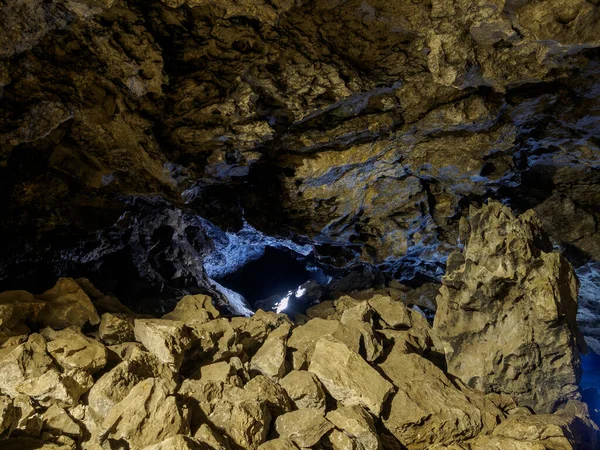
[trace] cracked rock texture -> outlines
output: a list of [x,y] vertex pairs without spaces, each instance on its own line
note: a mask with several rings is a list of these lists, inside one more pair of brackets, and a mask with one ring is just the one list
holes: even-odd
[[0,277],[7,288],[16,288],[30,273],[41,273],[39,291],[49,287],[57,277],[79,268],[122,286],[124,277],[138,279],[137,292],[195,284],[211,290],[202,269],[190,264],[210,254],[212,245],[195,216],[199,215],[229,231],[242,228],[242,213],[253,226],[271,235],[294,237],[313,244],[320,262],[338,268],[366,262],[397,278],[441,277],[446,257],[456,243],[458,218],[488,196],[505,199],[518,209],[535,208],[544,229],[577,260],[600,259],[598,228],[600,189],[598,163],[600,10],[596,1],[572,0],[405,1],[363,0],[82,1],[7,0],[0,18],[0,204],[4,219],[0,225],[3,247]]

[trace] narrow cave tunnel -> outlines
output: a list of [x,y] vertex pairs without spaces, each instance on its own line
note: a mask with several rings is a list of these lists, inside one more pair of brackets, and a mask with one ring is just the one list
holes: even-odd
[[436,448],[600,448],[600,235],[600,5],[590,0],[488,2],[328,0],[7,0],[0,8],[0,409],[0,448],[189,450],[203,447],[259,450],[364,448],[372,450]]

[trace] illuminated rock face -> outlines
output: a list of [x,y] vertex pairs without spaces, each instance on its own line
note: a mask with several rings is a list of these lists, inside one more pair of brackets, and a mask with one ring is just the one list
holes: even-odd
[[487,197],[502,199],[518,210],[535,209],[546,232],[566,249],[577,264],[600,259],[599,215],[600,181],[598,140],[600,83],[598,4],[590,0],[456,2],[445,0],[419,2],[375,0],[97,1],[11,0],[0,17],[0,207],[0,287],[9,288],[48,289],[59,275],[90,275],[144,304],[172,302],[190,285],[225,301],[210,279],[259,255],[266,241],[301,252],[311,246],[319,263],[340,271],[359,263],[371,264],[389,276],[416,283],[443,276],[446,258],[457,244],[459,220],[472,204],[480,205]]

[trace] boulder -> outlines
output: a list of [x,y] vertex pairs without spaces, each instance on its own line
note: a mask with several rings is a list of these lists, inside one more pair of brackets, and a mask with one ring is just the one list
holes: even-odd
[[324,413],[326,408],[326,396],[322,385],[318,378],[314,373],[306,371],[292,371],[281,380],[280,384],[285,390],[287,394],[297,409],[309,408],[316,409]]
[[365,407],[376,415],[380,415],[384,403],[392,391],[394,387],[365,361],[359,354],[352,350],[344,343],[332,337],[327,336],[320,339],[316,344],[309,368],[320,380],[331,396],[346,406],[360,405]]
[[92,302],[86,293],[74,279],[70,278],[60,278],[55,285],[55,286],[37,297],[37,299],[45,302],[45,306],[39,313],[37,322],[44,327],[49,327],[55,329],[60,329],[72,326],[81,328],[86,324],[96,325],[100,322],[100,318]]
[[[359,406],[352,406],[350,407],[342,407],[328,413],[326,417],[339,431],[343,432],[357,448],[364,450],[380,450],[381,444],[375,426],[373,419],[369,413],[363,408]],[[341,436],[330,437],[331,442],[339,442],[334,447],[344,448],[342,443],[348,441]]]
[[169,438],[188,433],[188,423],[178,405],[174,396],[170,395],[171,389],[165,381],[155,378],[149,378],[137,384],[122,401],[113,406],[108,414],[103,420],[99,437],[99,441],[103,449],[115,450],[124,448],[124,442],[130,450],[143,449],[148,446],[162,442]]
[[483,431],[490,432],[503,416],[502,412],[489,400],[485,405],[486,409],[482,410],[474,404],[466,394],[457,389],[441,370],[431,362],[414,353],[408,354],[392,351],[379,367],[388,380],[392,380],[397,390],[391,400],[389,411],[383,418],[383,422],[388,431],[403,445],[411,449],[424,448],[437,443],[448,444],[457,441],[466,440],[476,436]]
[[208,447],[208,449],[213,450],[231,450],[231,449],[225,438],[217,433],[213,430],[206,424],[202,424],[194,434],[194,439]]
[[12,334],[19,333],[27,333],[29,330],[24,322],[35,322],[40,312],[46,305],[43,301],[36,299],[33,295],[26,291],[18,290],[20,291],[7,291],[0,293],[0,331]]
[[252,354],[262,345],[269,334],[278,327],[286,323],[291,325],[291,321],[286,314],[278,314],[274,312],[266,312],[260,309],[250,317],[232,317],[231,324],[237,336],[237,341],[242,345],[244,352]]
[[194,353],[190,355],[190,360],[208,361],[215,362],[230,358],[238,355],[242,353],[243,347],[238,338],[236,331],[227,318],[219,318],[202,324],[198,324],[191,327],[192,336],[194,340]]
[[400,300],[395,300],[388,296],[377,294],[368,300],[368,304],[375,310],[376,314],[384,324],[384,328],[401,329],[411,328],[412,324],[411,317],[409,312],[405,305]]
[[27,449],[42,450],[74,450],[73,445],[59,443],[47,442],[37,439],[29,437],[17,437],[15,438],[10,438],[2,441],[2,450],[23,450]]
[[175,388],[175,382],[172,371],[158,360],[155,356],[146,352],[135,350],[130,358],[120,363],[111,370],[100,377],[91,389],[88,395],[88,403],[90,410],[90,414],[99,424],[115,405],[127,397],[132,388],[144,380],[150,378],[160,378],[166,382],[171,393]]
[[317,444],[325,434],[327,434],[333,427],[332,423],[327,420],[319,410],[307,408],[287,413],[277,418],[275,422],[275,428],[280,437],[290,439],[300,447],[311,447]]
[[127,342],[135,341],[134,326],[134,319],[131,315],[119,313],[105,313],[102,316],[98,331],[100,339],[108,345],[112,345],[121,344]]
[[17,429],[18,413],[17,408],[15,407],[11,398],[7,396],[0,395],[0,438],[5,435],[9,435],[16,427]]
[[177,304],[173,311],[163,316],[163,319],[174,320],[182,322],[189,326],[198,325],[209,321],[218,318],[220,315],[219,311],[214,307],[211,297],[201,294],[184,296]]
[[39,436],[41,432],[43,424],[42,415],[37,412],[35,403],[27,396],[22,394],[17,396],[12,400],[17,413],[16,429],[25,435],[34,436]]
[[243,389],[212,380],[188,380],[184,381],[179,389],[178,394],[191,410],[192,429],[202,423],[207,423],[215,430],[229,438],[235,446],[254,450],[266,439],[271,419],[269,409],[264,397],[257,389],[247,388]]
[[131,315],[135,314],[129,308],[124,305],[115,297],[111,295],[106,295],[100,291],[86,278],[79,278],[75,280],[77,283],[84,291],[92,301],[94,305],[101,314],[107,313]]
[[265,403],[272,417],[276,417],[292,410],[292,404],[290,399],[284,388],[270,378],[266,377],[262,375],[258,375],[247,383],[244,387],[244,390],[255,395],[259,402]]
[[53,404],[64,407],[75,406],[78,402],[80,397],[91,389],[94,381],[90,374],[81,370],[76,369],[63,373],[61,373],[56,370],[50,370],[37,377],[28,379],[18,384],[15,388],[17,392],[29,396],[42,406],[50,406]]
[[487,392],[498,392],[513,396],[520,405],[529,407],[541,413],[554,411],[556,407],[570,399],[577,399],[580,375],[579,342],[576,322],[578,282],[570,265],[560,253],[552,251],[552,245],[541,229],[541,224],[532,210],[518,217],[508,208],[497,202],[491,201],[480,208],[470,207],[470,220],[461,222],[461,242],[465,242],[464,248],[451,254],[437,301],[438,307],[434,323],[435,332],[443,341],[449,373],[459,378],[468,386]]
[[73,328],[68,328],[58,331],[47,328],[42,331],[42,335],[48,339],[47,346],[47,350],[64,371],[75,369],[83,370],[93,374],[104,367],[107,362],[107,350],[102,344],[95,340],[87,337],[78,330]]
[[136,319],[134,330],[136,340],[144,345],[146,349],[157,357],[159,361],[169,366],[173,371],[177,371],[183,362],[184,352],[190,347],[192,342],[189,330],[182,322],[170,320],[156,319]]
[[235,363],[224,361],[222,361],[204,366],[199,369],[199,373],[197,377],[192,377],[205,381],[209,380],[218,381],[235,386],[242,387],[244,383],[238,372],[241,369],[243,369],[242,364],[239,358],[233,357],[232,360],[237,359]]
[[80,437],[82,430],[78,423],[68,414],[66,410],[56,405],[51,405],[43,415],[43,431],[59,436],[66,435],[75,438]]
[[290,324],[284,323],[278,328],[270,333],[263,344],[252,358],[250,364],[250,372],[260,373],[268,377],[275,378],[282,378],[286,372],[287,341],[291,328]]
[[317,341],[324,336],[332,336],[344,343],[351,349],[356,352],[360,352],[361,347],[362,333],[358,329],[346,326],[338,320],[328,320],[316,318],[310,320],[304,325],[294,328],[288,340],[287,345],[292,351],[292,364],[294,370],[306,370],[310,362]]
[[22,382],[29,379],[38,377],[49,371],[54,369],[53,361],[46,351],[46,340],[39,334],[31,334],[23,344],[8,347],[0,362],[0,391],[12,397],[19,395],[16,388]]

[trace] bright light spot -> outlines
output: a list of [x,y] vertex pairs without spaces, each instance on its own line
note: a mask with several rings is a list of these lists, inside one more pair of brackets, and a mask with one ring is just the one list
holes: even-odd
[[306,292],[306,288],[305,288],[300,287],[296,290],[295,297],[299,298],[303,296]]
[[280,302],[277,304],[276,309],[276,313],[280,313],[285,310],[288,306],[289,301],[292,295],[292,291],[291,291],[285,296],[287,297],[282,298]]

